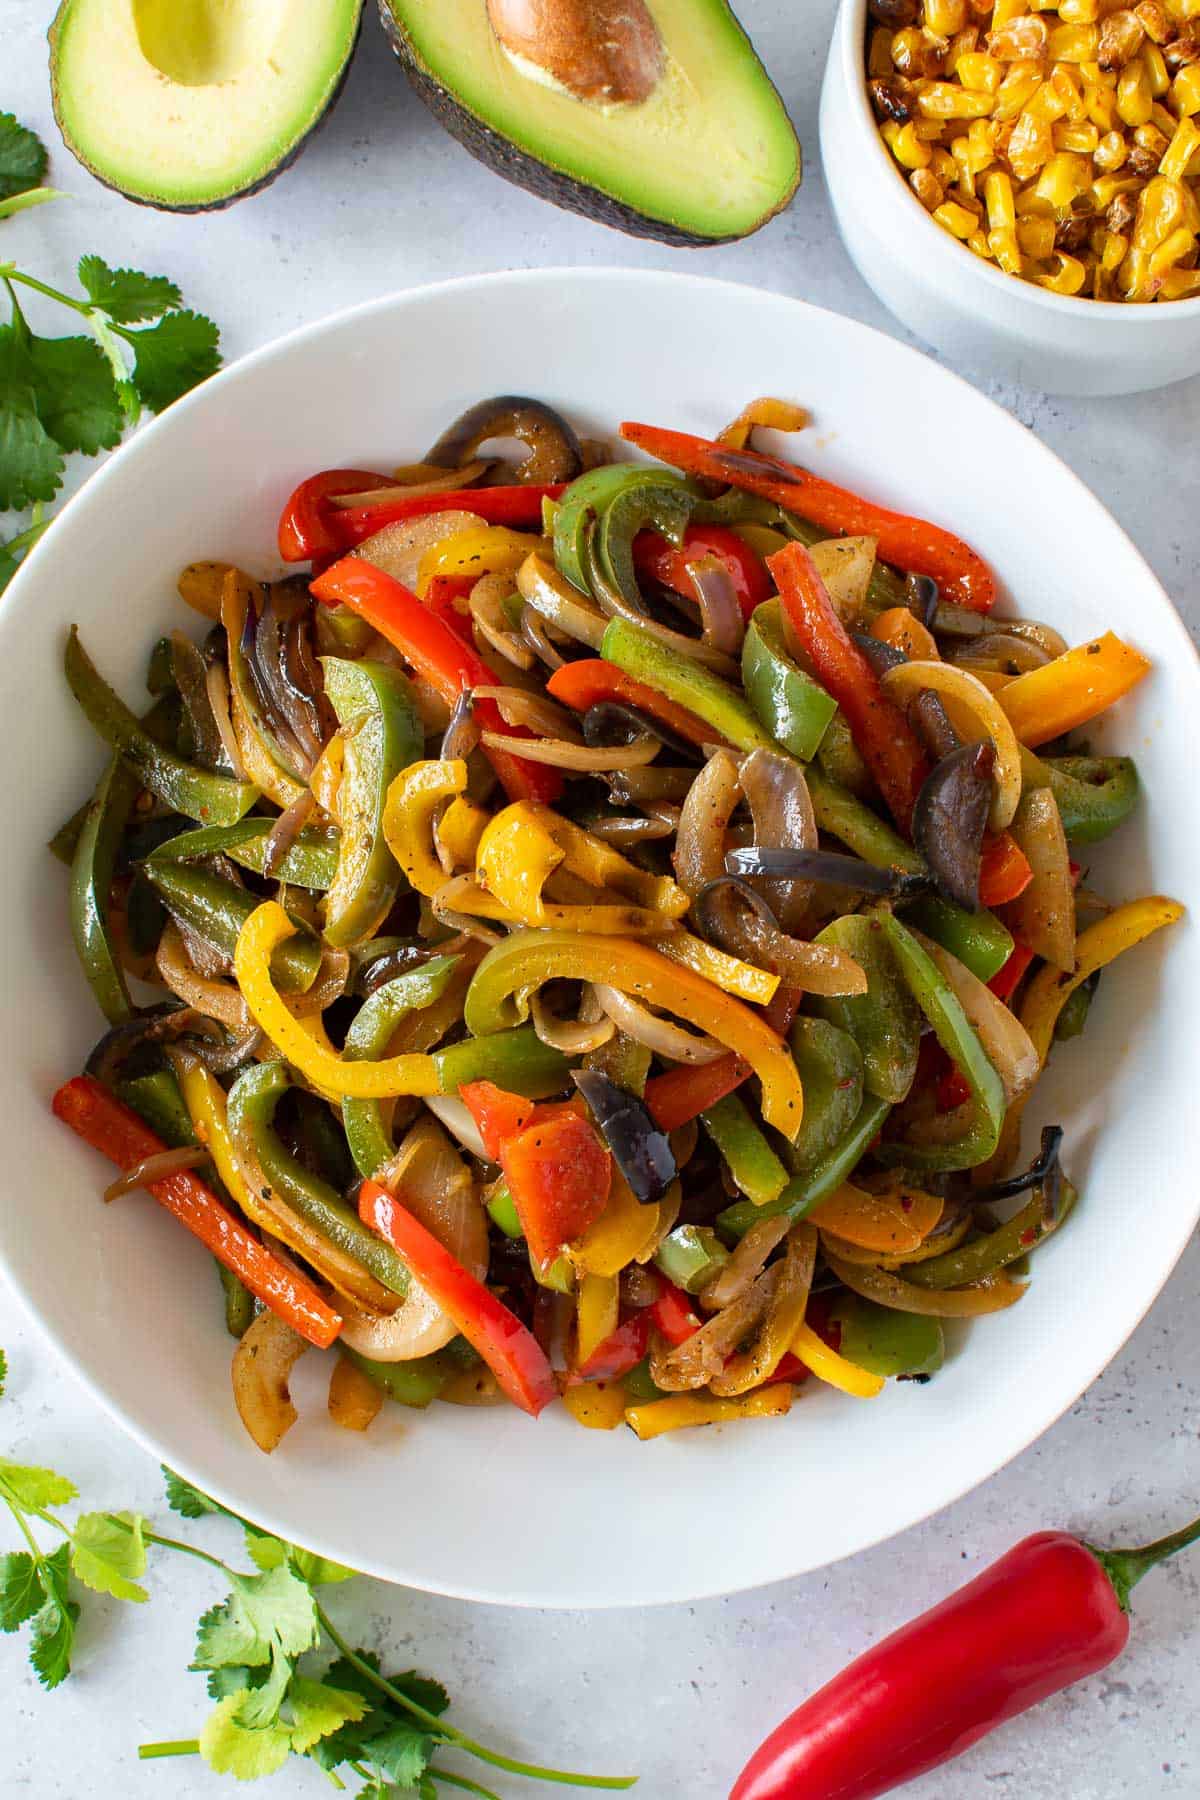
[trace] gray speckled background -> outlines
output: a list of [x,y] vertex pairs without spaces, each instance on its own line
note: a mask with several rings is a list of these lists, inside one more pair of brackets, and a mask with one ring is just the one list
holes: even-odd
[[[640,1771],[645,1800],[720,1800],[746,1752],[786,1709],[872,1640],[982,1566],[1025,1532],[1053,1522],[1133,1539],[1177,1523],[1200,1503],[1200,1456],[1194,1388],[1200,1249],[1194,1244],[1151,1314],[1102,1379],[1040,1443],[974,1495],[890,1544],[806,1579],[699,1606],[587,1616],[483,1608],[361,1582],[336,1595],[336,1610],[401,1665],[417,1660],[451,1685],[462,1726],[511,1751],[608,1771]],[[437,277],[511,266],[609,264],[696,270],[782,290],[893,329],[842,253],[829,217],[816,153],[816,103],[832,0],[744,0],[742,12],[800,128],[807,157],[806,181],[792,210],[748,243],[702,253],[638,243],[549,208],[495,180],[439,131],[394,71],[372,16],[341,107],[296,168],[266,193],[223,214],[175,219],[128,205],[93,183],[62,153],[51,177],[79,198],[33,212],[4,227],[4,255],[61,280],[85,249],[178,278],[189,301],[220,319],[229,358],[346,303]],[[162,1556],[153,1567],[155,1601],[143,1610],[91,1601],[81,1631],[77,1678],[51,1697],[37,1689],[15,1640],[0,1640],[0,1793],[86,1800],[167,1795],[186,1800],[230,1790],[197,1763],[137,1764],[138,1740],[191,1735],[206,1707],[200,1678],[186,1674],[194,1617],[217,1596],[201,1567]],[[1200,1567],[1195,1560],[1154,1575],[1139,1592],[1133,1640],[1120,1665],[995,1736],[957,1765],[907,1790],[918,1800],[1169,1800],[1200,1795],[1200,1725],[1197,1721]],[[1194,630],[1197,548],[1195,429],[1200,381],[1155,394],[1084,403],[1007,389],[995,396],[1058,451],[1134,534]],[[0,1432],[3,1453],[69,1470],[90,1502],[163,1511],[156,1468],[75,1385],[1,1291],[0,1336],[12,1365]],[[0,104],[36,124],[55,146],[44,66],[48,0],[0,0]],[[329,1793],[318,1770],[296,1766],[273,1779],[272,1793]],[[1152,1229],[1153,1194],[1130,1196],[1131,1229]]]

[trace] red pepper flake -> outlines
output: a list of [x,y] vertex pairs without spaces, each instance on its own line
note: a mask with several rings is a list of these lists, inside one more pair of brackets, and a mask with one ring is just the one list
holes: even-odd
[[1026,1229],[1021,1235],[1020,1241],[1022,1245],[1027,1247],[1035,1244],[1038,1240],[1038,1234],[1037,1230],[1031,1227]]

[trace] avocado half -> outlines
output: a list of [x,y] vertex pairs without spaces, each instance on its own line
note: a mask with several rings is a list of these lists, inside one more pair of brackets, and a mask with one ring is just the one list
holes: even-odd
[[49,32],[52,95],[56,119],[67,147],[95,177],[135,201],[166,210],[189,212],[221,208],[266,186],[296,159],[341,92],[361,27],[363,0],[63,0]]
[[[544,70],[504,48],[491,24],[487,0],[378,0],[385,30],[415,90],[454,137],[495,172],[553,203],[637,236],[682,246],[712,245],[748,236],[788,205],[801,179],[801,148],[782,101],[726,0],[644,0],[662,44],[661,69],[647,97],[617,105],[580,98]],[[572,12],[587,12],[587,0],[575,0]],[[540,0],[546,13],[563,0]]]

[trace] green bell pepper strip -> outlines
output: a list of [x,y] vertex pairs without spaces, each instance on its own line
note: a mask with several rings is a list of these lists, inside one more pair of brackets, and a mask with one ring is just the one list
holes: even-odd
[[[173,918],[193,930],[232,961],[242,926],[260,904],[259,897],[210,871],[189,864],[148,861],[141,868]],[[315,980],[322,956],[321,944],[305,928],[281,944],[272,956],[272,975],[278,986],[285,992],[306,991]]]
[[1075,843],[1095,843],[1107,837],[1120,826],[1136,807],[1140,786],[1136,766],[1131,758],[1075,756],[1043,759],[1021,745],[1022,790],[1049,785],[1058,806],[1066,838]]
[[898,1312],[851,1293],[839,1293],[828,1308],[829,1322],[838,1329],[838,1352],[853,1364],[874,1374],[887,1377],[932,1375],[943,1366],[945,1354],[944,1330],[939,1317]]
[[168,635],[157,639],[151,651],[147,666],[145,684],[148,692],[156,698],[176,687],[176,678],[173,643]]
[[486,1210],[492,1221],[505,1236],[512,1240],[523,1239],[524,1230],[506,1182],[501,1182],[492,1191],[486,1203]]
[[[263,874],[268,840],[277,820],[252,816],[230,826],[202,827],[177,834],[158,846],[147,860],[157,863],[187,862],[222,853],[257,874]],[[316,890],[329,889],[335,877],[338,857],[337,833],[304,828],[274,872],[274,876],[292,884]]]
[[337,873],[325,899],[325,940],[336,948],[349,948],[369,938],[384,921],[393,904],[403,877],[383,835],[383,815],[389,788],[399,773],[422,756],[423,731],[407,680],[398,670],[381,663],[322,657],[326,694],[344,731],[344,770],[338,794],[340,837]]
[[1101,972],[1098,968],[1086,981],[1072,991],[1060,1012],[1054,1026],[1054,1041],[1067,1041],[1081,1035],[1085,1029],[1094,995],[1099,982]]
[[142,784],[175,810],[204,824],[232,824],[241,819],[257,801],[260,791],[252,784],[194,767],[157,742],[99,674],[80,641],[77,628],[72,625],[63,662],[68,682],[90,724],[132,767]]
[[1013,937],[995,914],[985,909],[974,915],[939,895],[929,894],[903,906],[904,918],[952,954],[985,983],[991,980],[1006,963],[1013,950]]
[[817,754],[817,762],[826,776],[864,801],[878,795],[878,788],[869,766],[855,742],[847,720],[839,708],[835,713],[822,738]]
[[700,1114],[700,1122],[720,1153],[736,1186],[760,1208],[777,1199],[788,1183],[788,1172],[738,1094],[733,1092]]
[[878,913],[842,915],[817,934],[816,943],[830,945],[852,956],[864,971],[869,986],[863,995],[813,998],[815,1013],[855,1039],[863,1059],[863,1078],[866,1091],[896,1105],[908,1095],[916,1073],[921,1031],[920,1014],[893,953],[883,917]]
[[[376,1060],[384,1056],[398,1024],[413,1010],[430,1006],[442,995],[459,959],[453,956],[437,958],[400,975],[379,988],[363,1004],[346,1033],[342,1053],[345,1061]],[[342,1103],[342,1119],[353,1162],[364,1177],[371,1178],[394,1155],[395,1147],[384,1125],[383,1103],[378,1100],[345,1098]]]
[[729,1254],[712,1228],[688,1224],[677,1227],[663,1238],[653,1257],[654,1264],[675,1286],[688,1293],[696,1293],[718,1274],[728,1260]]
[[456,1094],[461,1086],[484,1078],[507,1091],[540,1100],[559,1093],[568,1085],[571,1063],[562,1052],[542,1043],[532,1025],[526,1025],[480,1037],[466,1039],[433,1054],[443,1094]]
[[80,965],[105,1018],[113,1025],[129,1020],[134,1012],[119,954],[109,923],[110,894],[121,840],[141,787],[138,778],[119,756],[114,756],[87,809],[72,858],[69,897],[69,922]]
[[678,549],[682,542],[698,497],[676,477],[672,478],[665,470],[642,469],[643,481],[624,486],[598,516],[593,547],[603,576],[630,603],[641,609],[643,601],[634,565],[633,540],[642,529],[653,529]]
[[644,1097],[653,1055],[649,1048],[617,1029],[606,1043],[585,1054],[581,1066],[586,1070],[606,1075],[615,1085],[640,1098]]
[[[169,746],[174,742],[178,717],[178,700],[172,691],[157,700],[143,716],[140,722],[144,730],[157,742]],[[69,867],[92,802],[90,798],[68,819],[58,829],[48,844],[48,848],[57,859]]]
[[778,743],[807,763],[818,750],[837,709],[836,701],[791,658],[785,644],[779,599],[764,601],[752,613],[743,643],[741,666],[744,691],[756,715]]
[[283,1145],[274,1128],[275,1109],[293,1082],[284,1062],[275,1061],[251,1066],[237,1079],[230,1091],[227,1104],[229,1129],[236,1148],[249,1162],[258,1164],[266,1181],[294,1211],[392,1291],[403,1297],[409,1292],[410,1278],[407,1265],[389,1245],[369,1231],[333,1188],[307,1170]]
[[1065,1222],[1076,1202],[1076,1191],[1064,1177],[1057,1212],[1048,1218],[1043,1193],[1038,1189],[1018,1212],[994,1230],[935,1258],[901,1268],[898,1272],[911,1285],[936,1289],[956,1288],[977,1282],[1001,1269],[1017,1262],[1049,1237]]
[[850,1128],[860,1112],[864,1094],[863,1056],[855,1038],[847,1031],[825,1019],[814,1016],[797,1017],[790,1036],[791,1048],[804,1090],[804,1113],[798,1137],[784,1155],[793,1174],[805,1173],[821,1163]]
[[643,1403],[670,1396],[656,1384],[650,1372],[649,1358],[647,1356],[621,1378],[621,1384],[627,1400],[632,1403]]
[[1003,1085],[954,991],[913,934],[895,916],[886,913],[878,917],[908,989],[934,1031],[939,1043],[970,1087],[973,1117],[962,1138],[947,1144],[883,1143],[878,1150],[879,1160],[916,1170],[955,1171],[975,1167],[994,1154],[1005,1118],[1006,1103]]
[[831,1152],[811,1170],[792,1178],[776,1200],[759,1208],[749,1201],[737,1202],[720,1213],[715,1223],[722,1236],[731,1241],[739,1240],[753,1224],[765,1217],[785,1215],[793,1222],[804,1218],[847,1179],[879,1133],[891,1109],[889,1103],[869,1093],[853,1125]]
[[559,570],[581,594],[590,592],[584,566],[586,534],[590,522],[604,514],[620,495],[651,483],[658,488],[675,487],[686,492],[687,485],[682,478],[665,469],[641,464],[628,463],[606,465],[587,472],[569,485],[556,504],[552,522],[554,559]]
[[425,1409],[437,1397],[448,1382],[464,1365],[448,1354],[451,1346],[429,1355],[396,1363],[379,1361],[364,1356],[341,1341],[338,1351],[349,1358],[388,1398],[401,1405],[415,1409]]
[[715,734],[742,750],[775,749],[775,742],[744,697],[711,670],[659,643],[652,635],[623,618],[613,618],[607,626],[601,644],[601,655],[620,669],[698,716],[712,726]]

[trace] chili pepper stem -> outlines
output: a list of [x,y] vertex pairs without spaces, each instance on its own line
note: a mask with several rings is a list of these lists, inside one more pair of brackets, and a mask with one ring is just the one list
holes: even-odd
[[1103,1550],[1085,1540],[1086,1546],[1098,1560],[1112,1584],[1122,1610],[1129,1612],[1131,1591],[1143,1577],[1159,1564],[1200,1541],[1200,1516],[1187,1525],[1144,1546],[1127,1549]]

